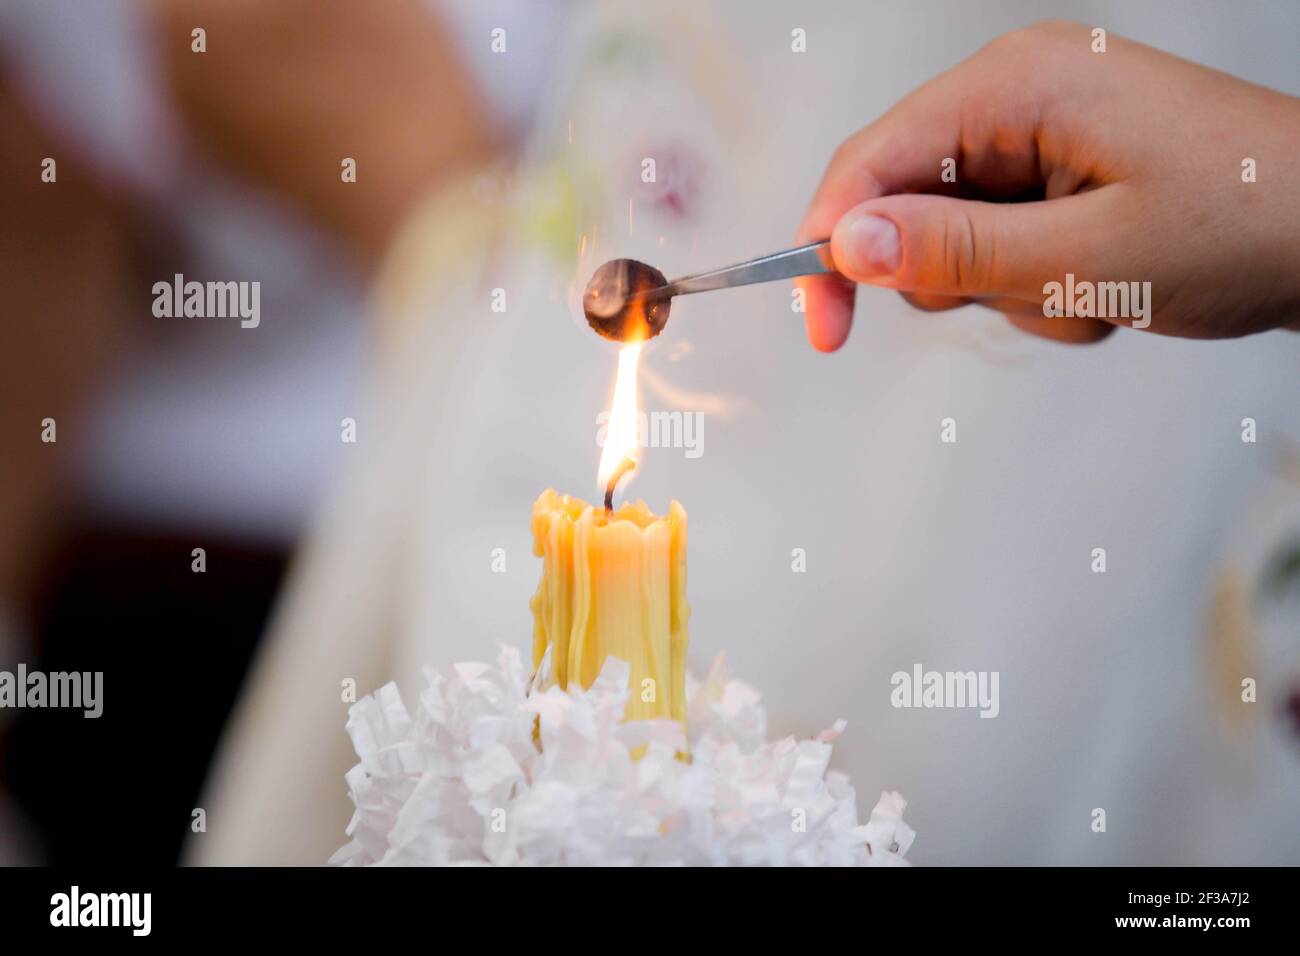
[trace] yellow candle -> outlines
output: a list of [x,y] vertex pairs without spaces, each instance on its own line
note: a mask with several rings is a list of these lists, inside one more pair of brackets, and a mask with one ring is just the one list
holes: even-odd
[[655,516],[642,500],[609,512],[548,488],[536,501],[533,510],[534,553],[543,558],[543,574],[530,605],[534,615],[533,668],[539,666],[548,648],[551,653],[550,679],[566,689],[571,680],[586,688],[594,681],[607,657],[614,656],[630,664],[630,696],[624,719],[671,718],[685,723],[685,660],[690,609],[686,599],[686,512],[673,500],[666,516]]

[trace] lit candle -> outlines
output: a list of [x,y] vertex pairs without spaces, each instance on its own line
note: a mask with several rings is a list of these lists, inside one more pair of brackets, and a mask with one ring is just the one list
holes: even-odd
[[686,599],[686,512],[673,500],[666,516],[655,516],[642,500],[613,510],[612,493],[623,475],[635,468],[639,443],[636,395],[636,370],[640,344],[623,348],[598,477],[607,494],[603,509],[549,489],[536,500],[533,510],[534,553],[543,558],[543,574],[531,603],[534,619],[533,668],[539,667],[548,649],[551,655],[548,679],[567,689],[571,680],[586,688],[595,680],[607,656],[617,657],[630,665],[630,694],[625,719],[669,718],[685,722],[685,660],[690,609]]

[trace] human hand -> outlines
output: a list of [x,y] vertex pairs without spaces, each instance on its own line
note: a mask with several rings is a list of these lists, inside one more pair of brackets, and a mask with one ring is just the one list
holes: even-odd
[[[801,243],[830,236],[832,257],[842,277],[805,278],[807,334],[815,348],[832,352],[845,342],[851,325],[856,281],[898,290],[916,307],[930,312],[975,303],[995,309],[1025,331],[1063,342],[1095,342],[1123,324],[1170,336],[1224,339],[1300,321],[1300,100],[1114,36],[1106,37],[1106,52],[1094,52],[1090,28],[1053,21],[1006,34],[905,98],[878,120],[847,139],[833,156],[798,232]],[[1099,290],[1090,313],[1070,295],[1082,282]],[[1045,304],[1063,306],[1065,314],[1046,314]],[[1127,310],[1113,308],[1131,291]],[[955,182],[944,182],[945,167],[955,173]]]

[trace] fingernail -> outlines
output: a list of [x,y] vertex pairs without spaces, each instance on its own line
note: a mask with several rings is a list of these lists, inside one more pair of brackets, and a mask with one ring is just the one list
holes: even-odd
[[901,258],[901,247],[899,230],[891,220],[869,214],[859,214],[837,226],[837,265],[842,272],[855,279],[859,279],[891,275],[897,271]]

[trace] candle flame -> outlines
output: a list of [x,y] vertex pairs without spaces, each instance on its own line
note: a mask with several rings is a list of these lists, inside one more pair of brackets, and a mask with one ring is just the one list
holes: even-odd
[[603,491],[626,459],[637,465],[639,451],[637,371],[642,342],[627,344],[620,350],[616,382],[609,415],[606,425],[605,440],[598,468],[598,485]]

